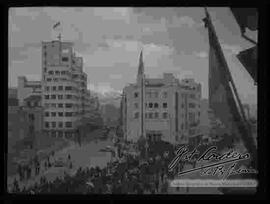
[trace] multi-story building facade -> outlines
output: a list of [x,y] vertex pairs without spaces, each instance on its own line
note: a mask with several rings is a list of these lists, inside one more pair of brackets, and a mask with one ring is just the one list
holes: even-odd
[[[140,80],[137,80],[137,83],[126,86],[123,91],[123,97],[121,103],[122,121],[124,136],[128,140],[137,141],[140,137],[142,133],[142,125],[144,126],[144,133],[146,138],[153,141],[162,140],[175,144],[180,143],[187,143],[190,136],[191,138],[199,134],[200,114],[201,85],[197,83],[192,79],[187,79],[180,81],[171,74],[169,73],[164,73],[163,78],[145,78],[144,87],[144,97],[142,101]],[[140,117],[143,110],[143,119]],[[137,78],[141,77],[139,71]],[[143,100],[143,109],[141,106]]]
[[19,102],[19,106],[23,106],[24,102],[24,99],[32,95],[36,95],[41,96],[42,92],[42,88],[41,81],[28,81],[26,77],[24,76],[20,76],[19,75],[18,80],[17,94]]
[[76,56],[73,50],[73,43],[69,42],[63,42],[59,41],[46,42],[42,42],[42,87],[43,91],[42,98],[42,105],[44,108],[44,121],[43,128],[45,132],[54,137],[63,137],[69,138],[75,136],[76,130],[85,112],[85,105],[87,102],[87,93],[86,89],[87,83],[87,75],[83,71],[83,59]]

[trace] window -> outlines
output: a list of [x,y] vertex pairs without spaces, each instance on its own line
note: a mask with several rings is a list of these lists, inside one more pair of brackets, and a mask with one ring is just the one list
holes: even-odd
[[195,104],[193,103],[189,103],[189,108],[195,108]]
[[29,100],[27,103],[28,108],[29,107],[31,107],[31,102]]
[[158,118],[159,117],[159,113],[157,112],[155,112],[155,118]]
[[72,126],[72,122],[65,122],[65,126],[68,128],[71,128]]
[[190,114],[189,112],[189,122],[191,123],[195,123],[195,113],[191,112]]
[[134,98],[137,98],[139,94],[137,93],[139,92],[135,92],[134,94]]
[[47,78],[48,83],[49,82],[53,80],[51,78]]
[[72,103],[69,103],[65,104],[65,107],[68,108],[72,108],[73,103],[72,105]]
[[54,117],[56,117],[56,112],[51,112],[51,116]]
[[72,112],[65,112],[65,116],[68,117],[72,117]]
[[45,66],[44,70],[45,74],[47,72],[47,68]]
[[53,71],[49,71],[48,73],[49,75],[53,75],[55,73]]
[[153,103],[149,103],[149,108],[153,108]]
[[195,99],[195,94],[190,94],[190,98]]
[[51,99],[56,99],[56,95],[51,95]]
[[163,113],[163,118],[166,119],[168,118],[168,113],[166,112]]
[[138,107],[138,103],[134,103],[134,108],[137,109]]
[[49,128],[49,122],[45,122],[45,127],[48,128]]
[[59,71],[55,71],[55,73],[56,75],[60,75],[60,72]]
[[63,95],[58,95],[58,99],[63,99]]
[[51,107],[56,108],[56,103],[52,103],[51,106]]
[[56,86],[51,87],[53,88],[53,91],[56,91]]
[[158,103],[154,103],[154,108],[158,108]]
[[50,89],[49,85],[48,87],[47,85],[45,88],[46,91],[49,91]]
[[66,99],[72,99],[72,95],[66,95]]
[[62,57],[62,61],[64,62],[68,62],[69,60],[69,58],[67,57]]
[[167,98],[167,92],[163,92],[163,98]]
[[63,86],[59,86],[58,89],[60,91],[64,90],[63,89]]
[[167,108],[167,103],[163,103],[163,108]]
[[55,128],[56,126],[56,122],[52,122],[52,128]]
[[45,103],[45,107],[48,108],[49,108],[49,103]]
[[56,82],[58,82],[58,78],[56,78],[52,79]]
[[150,120],[151,119],[153,118],[153,113],[151,111],[148,116]]
[[65,75],[66,73],[66,71],[61,71],[61,75]]
[[63,117],[63,112],[58,112],[58,116],[61,117]]
[[59,128],[62,128],[63,126],[63,122],[59,122],[58,125]]
[[59,103],[58,106],[58,108],[63,108],[63,104],[61,103]]
[[72,87],[71,86],[67,86],[66,85],[65,90],[72,90]]
[[49,112],[45,112],[45,117],[49,117]]
[[45,95],[45,99],[49,99],[49,95]]
[[137,112],[134,114],[134,118],[137,119],[139,118],[139,112]]

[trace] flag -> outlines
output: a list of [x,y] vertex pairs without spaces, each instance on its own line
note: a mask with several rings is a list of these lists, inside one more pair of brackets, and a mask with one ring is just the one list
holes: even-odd
[[243,111],[241,102],[240,102],[237,91],[235,88],[234,83],[232,78],[225,58],[219,42],[213,25],[210,18],[209,14],[205,8],[206,13],[206,17],[204,20],[208,29],[209,45],[210,45],[209,54],[209,107],[213,110],[215,117],[221,121],[224,124],[230,135],[235,135],[241,138],[244,144],[254,161],[257,159],[256,155],[256,147],[248,125],[247,125]]
[[57,22],[53,27],[53,29],[56,29],[59,25],[60,27],[60,22]]

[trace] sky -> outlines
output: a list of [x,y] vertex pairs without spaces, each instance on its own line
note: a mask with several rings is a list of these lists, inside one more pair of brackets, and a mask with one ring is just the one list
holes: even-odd
[[[128,83],[135,83],[138,66],[140,52],[143,48],[143,54],[146,77],[160,77],[165,72],[174,73],[179,79],[188,78],[193,78],[202,85],[202,98],[208,98],[208,54],[209,48],[207,31],[202,21],[205,16],[203,8],[189,7],[182,8],[178,7],[138,7],[134,8],[128,7],[77,7],[73,8],[53,7],[33,7],[29,8],[10,8],[9,13],[9,86],[17,86],[17,77],[23,75],[30,80],[41,80],[41,42],[55,40],[61,31],[62,40],[74,42],[74,49],[77,55],[83,57],[84,65],[83,69],[88,74],[88,88],[102,93],[111,92],[120,92]],[[238,52],[254,46],[240,36],[240,30],[229,8],[223,7],[218,8],[212,7],[208,9],[212,19],[237,89],[243,102],[248,103],[257,103],[257,88],[254,84],[252,79],[235,56]],[[53,31],[53,25],[59,21],[61,25]],[[251,37],[256,38],[257,33],[250,32]]]

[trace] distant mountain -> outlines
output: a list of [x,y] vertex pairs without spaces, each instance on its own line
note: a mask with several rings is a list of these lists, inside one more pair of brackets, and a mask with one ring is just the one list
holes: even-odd
[[91,91],[91,92],[92,95],[96,95],[99,99],[99,101],[101,105],[104,104],[111,104],[117,107],[120,107],[121,96],[121,92],[119,91],[113,91],[103,92]]

